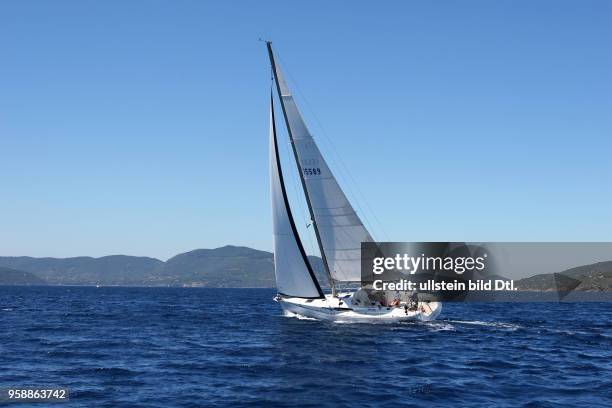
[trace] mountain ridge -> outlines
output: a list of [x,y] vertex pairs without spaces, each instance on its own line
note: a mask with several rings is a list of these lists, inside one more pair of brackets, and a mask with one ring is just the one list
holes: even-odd
[[[43,282],[37,284],[60,285],[144,286],[210,287],[215,288],[250,287],[275,287],[274,260],[272,253],[243,246],[226,245],[221,247],[210,249],[197,249],[178,254],[165,261],[149,257],[122,255],[110,255],[99,257],[84,256],[65,258],[42,257],[38,258],[25,256],[15,257],[0,257],[0,267],[18,272],[3,272],[0,268],[0,284],[11,284],[10,275],[14,282]],[[572,268],[556,274],[541,274],[515,281],[515,287],[522,291],[553,291],[558,289],[560,285],[559,275],[579,281],[574,291],[612,291],[612,260]],[[328,280],[323,268],[322,260],[315,256],[308,256],[320,283],[324,287]]]
[[[12,257],[0,257],[0,266],[31,273],[51,285],[91,285],[114,286],[165,286],[210,287],[275,287],[273,253],[242,246],[226,245],[218,248],[208,249],[197,249],[178,254],[170,258],[165,262],[155,258],[124,255],[111,255],[99,257],[84,256],[64,258],[43,257],[39,258],[26,256]],[[326,282],[320,257],[309,257],[321,283]]]

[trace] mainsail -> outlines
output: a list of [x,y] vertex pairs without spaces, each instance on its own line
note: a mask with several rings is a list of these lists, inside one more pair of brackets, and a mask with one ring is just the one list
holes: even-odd
[[276,135],[273,101],[271,94],[270,109],[270,125],[269,146],[270,156],[269,161],[270,187],[273,221],[275,273],[278,292],[283,295],[295,297],[312,298],[320,298],[324,295],[317,281],[302,245],[293,220],[284,184]]
[[326,163],[304,122],[274,58],[270,43],[268,43],[268,50],[285,119],[299,171],[324,264],[333,282],[360,282],[361,254],[361,242],[372,242],[372,238],[351,205]]

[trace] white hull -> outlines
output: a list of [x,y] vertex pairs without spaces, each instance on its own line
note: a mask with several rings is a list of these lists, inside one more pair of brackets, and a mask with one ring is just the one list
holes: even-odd
[[291,297],[278,296],[274,299],[279,302],[283,310],[299,316],[337,322],[390,322],[413,321],[417,320],[424,321],[434,320],[441,312],[442,304],[438,302],[420,303],[415,310],[406,309],[404,305],[393,307],[378,306],[366,307],[356,307],[351,304],[352,294],[339,294],[339,299],[327,294],[325,299],[310,299]]

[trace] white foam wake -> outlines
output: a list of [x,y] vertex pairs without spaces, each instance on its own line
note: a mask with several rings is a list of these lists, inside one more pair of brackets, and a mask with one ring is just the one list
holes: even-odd
[[311,317],[309,317],[294,313],[290,311],[284,310],[283,313],[285,317],[289,317],[296,318],[300,320],[310,320],[315,321],[318,319]]
[[516,330],[522,327],[522,326],[515,324],[500,322],[473,321],[451,320],[449,322],[453,323],[469,325],[474,325],[491,327],[507,329]]
[[445,322],[427,321],[422,323],[430,330],[433,331],[454,331],[455,327],[451,324],[449,322]]

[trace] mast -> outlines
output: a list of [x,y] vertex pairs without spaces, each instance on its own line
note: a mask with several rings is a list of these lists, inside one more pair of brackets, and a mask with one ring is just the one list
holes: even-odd
[[324,268],[327,274],[332,291],[332,296],[336,297],[336,291],[335,282],[331,274],[329,266],[323,246],[314,213],[310,196],[305,183],[303,171],[295,145],[294,140],[282,95],[278,77],[276,65],[271,45],[271,41],[266,41],[268,52],[274,75],[275,82],[281,105],[288,133],[291,140],[291,144],[300,177],[301,183],[306,199],[312,224],[313,225],[318,246],[320,250]]

